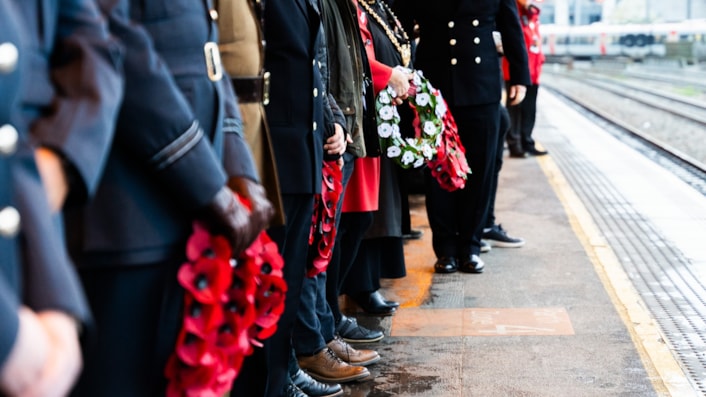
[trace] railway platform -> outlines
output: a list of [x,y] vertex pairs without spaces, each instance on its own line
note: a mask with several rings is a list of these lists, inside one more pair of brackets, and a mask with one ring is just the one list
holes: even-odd
[[407,276],[403,279],[383,280],[383,294],[402,303],[397,313],[390,317],[371,317],[357,311],[354,305],[343,304],[363,325],[384,330],[386,337],[378,343],[357,345],[378,350],[383,360],[370,367],[372,378],[344,386],[346,395],[359,397],[408,396],[460,397],[481,396],[677,396],[706,396],[705,292],[706,268],[706,198],[688,185],[610,135],[549,93],[540,89],[535,139],[550,152],[548,156],[504,160],[495,215],[510,235],[525,237],[526,245],[520,248],[495,248],[481,256],[486,264],[484,274],[434,274],[431,239],[422,196],[411,196],[413,227],[424,231],[423,238],[406,242]]

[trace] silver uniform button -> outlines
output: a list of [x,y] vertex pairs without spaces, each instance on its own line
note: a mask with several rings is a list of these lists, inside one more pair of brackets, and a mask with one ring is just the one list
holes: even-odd
[[456,58],[452,58],[450,62],[452,64],[450,65],[455,65],[457,64],[457,60]]
[[11,207],[4,207],[0,212],[0,236],[7,238],[11,238],[17,235],[20,229],[21,218],[19,212],[15,208]]
[[318,97],[318,89],[316,88],[313,89],[313,94],[314,98]]
[[473,40],[473,41],[475,44],[479,44],[480,43],[480,39],[479,37],[475,37]]
[[452,21],[450,21],[449,23],[448,21],[448,26],[449,28],[453,28],[455,25],[456,24]]
[[218,13],[218,11],[214,9],[209,10],[209,12],[210,17],[213,21],[217,21],[219,16]]
[[481,57],[476,57],[475,59],[475,63],[478,64],[482,63],[481,62]]
[[5,155],[10,155],[14,153],[16,149],[19,136],[17,131],[11,124],[6,124],[0,127],[0,154]]
[[314,131],[317,130],[317,123],[315,122],[313,122],[313,129]]
[[476,27],[479,25],[479,21],[476,19],[475,18],[472,22],[472,24],[475,28]]
[[457,40],[455,39],[451,39],[449,42],[449,43],[451,46],[455,46],[457,42]]
[[14,71],[17,65],[19,53],[17,48],[14,44],[9,42],[4,43],[0,44],[0,73],[6,74]]

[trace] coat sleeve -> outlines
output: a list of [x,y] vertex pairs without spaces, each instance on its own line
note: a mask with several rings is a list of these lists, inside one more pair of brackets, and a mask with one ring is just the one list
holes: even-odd
[[226,177],[221,162],[197,121],[186,99],[173,79],[165,61],[160,58],[149,35],[143,27],[130,19],[130,0],[97,0],[101,10],[108,19],[110,30],[126,49],[124,62],[125,92],[117,126],[120,133],[115,135],[115,145],[132,156],[135,161],[143,164],[157,174],[156,180],[188,209],[202,208],[212,200],[218,190],[225,185]]
[[528,58],[524,36],[520,23],[516,4],[516,0],[501,0],[498,14],[496,17],[496,24],[502,36],[504,54],[508,64],[509,76],[505,76],[511,85],[523,85],[528,86],[531,84],[528,64]]
[[256,165],[244,135],[242,117],[237,102],[237,97],[230,82],[230,78],[224,77],[221,81],[225,98],[225,115],[223,127],[224,131],[224,145],[223,162],[226,173],[228,177],[245,177],[257,182],[259,181]]
[[109,35],[107,24],[94,3],[89,0],[62,0],[55,7],[58,13],[57,33],[49,71],[55,94],[47,111],[32,123],[31,134],[38,144],[52,149],[60,154],[70,165],[70,170],[76,174],[72,188],[72,197],[83,199],[95,192],[113,137],[116,116],[123,92],[122,77],[119,72],[121,53],[118,43]]

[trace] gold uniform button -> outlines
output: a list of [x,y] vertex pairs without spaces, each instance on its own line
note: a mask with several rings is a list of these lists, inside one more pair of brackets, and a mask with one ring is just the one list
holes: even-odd
[[457,40],[455,39],[451,39],[449,42],[449,43],[451,46],[455,46],[457,42]]
[[475,63],[478,64],[482,63],[481,62],[481,57],[476,57],[475,59]]
[[4,43],[0,44],[0,72],[5,74],[10,73],[15,70],[18,60],[19,53],[17,47],[13,44],[9,42]]
[[318,97],[318,90],[319,89],[315,88],[313,90],[313,95],[315,98]]
[[475,37],[473,40],[473,41],[475,44],[479,44],[480,43],[480,39],[479,37]]
[[476,27],[479,25],[479,21],[476,19],[475,18],[472,22],[472,24],[475,28]]
[[456,58],[452,58],[450,62],[452,66],[453,65],[456,65],[458,61],[457,60]]
[[0,212],[0,237],[11,238],[16,236],[20,229],[21,218],[19,212],[15,208],[11,207],[4,207]]
[[14,153],[16,149],[19,136],[17,130],[11,125],[7,124],[0,127],[0,155],[10,155]]
[[219,16],[218,13],[218,11],[214,9],[209,10],[209,12],[210,17],[213,21],[217,21]]
[[313,122],[313,129],[314,131],[317,130],[317,123],[315,122]]
[[448,26],[449,28],[453,28],[455,25],[456,24],[452,21],[450,21],[449,23],[448,21]]

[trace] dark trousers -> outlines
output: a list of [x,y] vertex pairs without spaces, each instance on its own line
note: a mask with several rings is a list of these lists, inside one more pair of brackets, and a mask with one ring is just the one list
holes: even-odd
[[518,105],[507,107],[511,122],[511,127],[506,138],[509,149],[513,152],[521,152],[530,150],[535,148],[535,142],[532,135],[536,119],[536,104],[539,85],[531,85],[527,87],[526,95],[523,101]]
[[499,179],[499,175],[503,162],[504,143],[510,126],[510,118],[507,110],[502,104],[499,108],[499,130],[497,147],[494,165],[493,181],[491,181],[489,207],[487,217],[485,224],[485,228],[489,228],[493,226],[496,220],[494,211]]
[[96,332],[88,338],[84,346],[84,369],[71,396],[144,397],[164,396],[166,392],[166,381],[164,371],[168,357],[172,354],[181,324],[184,292],[178,283],[176,275],[180,265],[185,259],[177,253],[174,259],[147,265],[116,266],[81,269],[79,273],[94,316]]
[[313,195],[288,195],[282,196],[287,225],[269,229],[268,234],[277,244],[284,259],[285,264],[283,272],[288,288],[285,300],[285,308],[279,320],[276,333],[265,341],[262,349],[256,349],[254,353],[245,360],[240,373],[234,382],[231,397],[279,397],[283,395],[285,386],[290,382],[289,373],[289,364],[292,351],[292,332],[300,303],[300,298],[305,277],[308,251],[308,239],[313,211]]
[[[343,288],[343,284],[348,276],[356,259],[363,236],[373,222],[373,212],[351,212],[342,214],[337,236],[332,260],[328,270],[328,278],[326,288],[326,298],[336,323],[341,320],[342,315],[338,301],[339,296]],[[356,268],[355,272],[360,271]]]
[[457,107],[451,106],[450,109],[455,118],[460,138],[466,152],[466,157],[472,172],[468,177],[465,188],[451,192],[443,189],[427,170],[426,176],[426,209],[432,233],[432,246],[437,257],[453,257],[464,258],[472,254],[480,254],[480,243],[490,201],[490,190],[496,155],[499,118],[499,104],[490,104],[477,106]]
[[[321,273],[314,278],[307,278],[304,282],[302,292],[302,300],[295,325],[293,337],[294,351],[296,355],[313,355],[322,349],[334,338],[336,320],[327,300],[328,273],[332,271],[335,278],[338,274],[333,256],[336,248],[335,244],[331,260],[325,272]],[[343,200],[347,186],[354,169],[354,156],[346,152],[344,156],[344,165],[342,171],[342,183],[343,189],[337,207],[335,218],[335,225],[337,232],[337,237],[340,232],[341,211]],[[290,373],[294,374],[299,368],[295,361],[290,364]],[[334,243],[338,243],[338,237]]]

